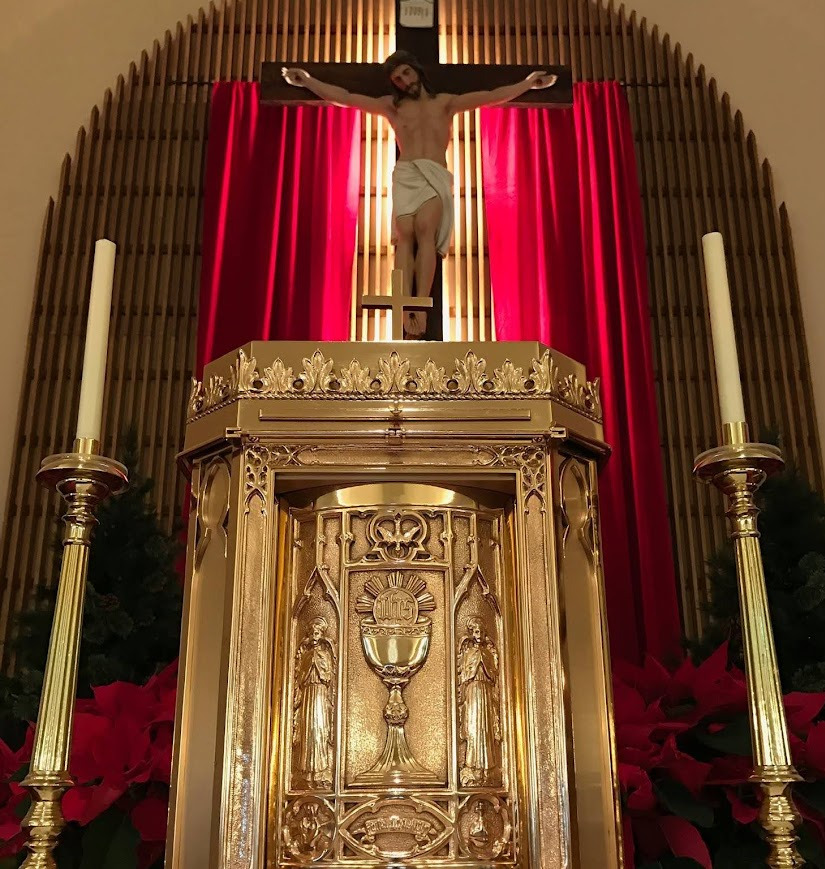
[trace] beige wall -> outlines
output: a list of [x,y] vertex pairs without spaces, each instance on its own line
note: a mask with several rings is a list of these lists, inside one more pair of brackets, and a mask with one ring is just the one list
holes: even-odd
[[7,407],[0,415],[0,511],[5,508],[18,405],[41,234],[48,198],[56,194],[61,163],[66,152],[74,152],[77,130],[88,122],[90,109],[141,54],[177,22],[198,11],[198,0],[38,0],[27,3],[0,0],[0,118],[2,122],[2,158],[0,162],[0,277],[2,289],[2,315],[0,319],[0,371],[5,372]]
[[778,201],[786,201],[792,230],[820,436],[825,449],[825,275],[825,84],[825,0],[792,0],[788,4],[770,0],[632,0],[628,5],[672,37],[716,78],[721,91],[730,93],[733,108],[742,111],[746,126],[755,132],[761,157],[770,160]]
[[[24,4],[2,0],[0,40],[0,113],[4,156],[0,164],[0,268],[3,282],[3,315],[0,319],[0,370],[6,372],[8,410],[0,416],[0,505],[5,505],[9,472],[42,223],[48,198],[55,193],[62,156],[73,149],[78,128],[87,121],[90,108],[139,53],[179,20],[196,10],[197,0],[42,0]],[[825,295],[821,290],[820,249],[825,239],[825,187],[822,168],[825,139],[821,67],[825,52],[825,3],[821,0],[795,0],[784,8],[774,0],[639,0],[631,5],[683,44],[719,81],[756,133],[761,151],[773,164],[778,196],[787,200],[793,227],[807,330],[812,339],[825,329]],[[821,430],[825,432],[825,341],[810,340],[809,345]]]

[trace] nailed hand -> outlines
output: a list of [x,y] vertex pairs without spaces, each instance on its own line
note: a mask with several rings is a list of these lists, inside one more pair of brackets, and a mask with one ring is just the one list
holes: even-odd
[[281,73],[286,82],[292,86],[301,87],[305,86],[311,75],[306,70],[296,67],[288,68],[282,66]]

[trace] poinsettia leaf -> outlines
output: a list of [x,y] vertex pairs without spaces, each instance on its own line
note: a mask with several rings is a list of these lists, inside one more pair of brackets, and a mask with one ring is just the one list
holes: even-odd
[[669,720],[679,720],[688,716],[695,709],[696,705],[695,700],[689,700],[682,703],[669,706],[667,712]]
[[683,785],[679,782],[671,779],[663,779],[654,783],[654,791],[662,804],[674,814],[686,819],[702,827],[712,827],[714,819],[713,809],[706,803],[699,800]]
[[691,857],[704,869],[712,869],[710,855],[706,844],[698,830],[686,819],[675,816],[665,816],[655,819],[673,855],[679,857]]
[[697,727],[694,732],[695,737],[703,744],[723,754],[732,754],[742,756],[751,756],[751,738],[748,718],[744,715],[740,715],[733,718],[721,729],[715,732],[709,732],[707,728]]
[[800,855],[805,861],[805,865],[809,867],[818,867],[821,869],[825,866],[825,850],[821,844],[811,831],[808,825],[804,824],[797,829],[799,837],[798,848]]
[[128,816],[113,806],[91,822],[85,829],[83,840],[83,858],[79,869],[137,869],[137,849],[139,842],[139,836]]
[[822,780],[813,782],[802,782],[796,785],[794,789],[794,796],[801,799],[817,812],[825,816],[825,781]]
[[56,864],[61,869],[79,869],[83,856],[83,836],[86,830],[76,823],[69,822],[61,833],[54,855]]

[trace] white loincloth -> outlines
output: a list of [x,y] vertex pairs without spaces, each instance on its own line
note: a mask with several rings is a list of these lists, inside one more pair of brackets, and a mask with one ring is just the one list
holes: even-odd
[[401,216],[415,214],[425,202],[437,196],[441,199],[442,210],[436,243],[438,253],[443,257],[447,255],[453,229],[454,214],[453,197],[453,176],[446,167],[434,161],[424,158],[411,161],[400,161],[396,163],[392,177],[392,243],[397,244],[396,219]]

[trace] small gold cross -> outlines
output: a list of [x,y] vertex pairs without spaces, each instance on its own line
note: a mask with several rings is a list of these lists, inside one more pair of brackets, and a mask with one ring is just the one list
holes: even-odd
[[397,341],[403,340],[403,315],[406,310],[424,310],[433,308],[433,301],[431,297],[427,296],[420,297],[403,295],[403,272],[399,268],[392,271],[392,295],[371,295],[362,297],[362,309],[386,309],[390,311],[392,340]]

